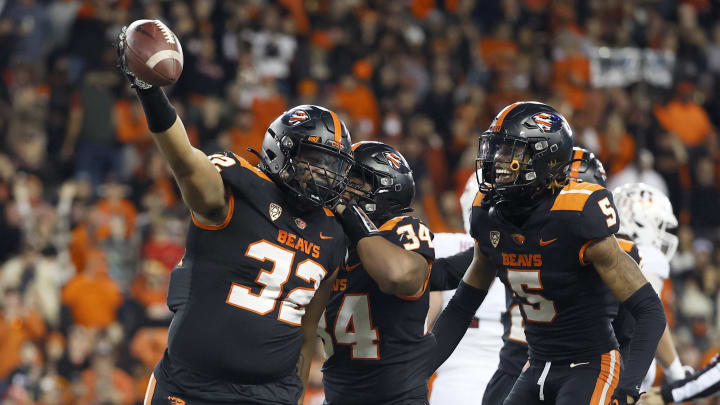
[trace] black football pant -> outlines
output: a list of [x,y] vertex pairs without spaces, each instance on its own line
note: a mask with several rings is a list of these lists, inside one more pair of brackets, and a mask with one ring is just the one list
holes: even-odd
[[494,374],[485,389],[482,401],[482,405],[501,405],[510,392],[518,378],[518,375],[510,374],[498,369]]
[[[429,405],[429,400],[427,399],[400,399],[402,400],[397,400],[389,402],[384,403],[372,404],[375,405]],[[325,405],[329,405],[326,401],[322,404]]]
[[608,405],[619,380],[621,368],[621,359],[618,351],[614,350],[607,353],[589,358],[563,362],[550,362],[530,361],[530,366],[522,372],[505,401],[502,405],[545,405],[549,404],[562,405]]
[[[238,389],[235,398],[231,398],[226,394],[222,396],[218,395],[216,400],[194,398],[177,390],[169,385],[157,380],[152,374],[147,388],[143,405],[256,405],[296,405],[299,397],[292,393],[297,390],[297,386],[288,387],[280,381],[263,385],[235,385]],[[202,393],[204,397],[212,396],[212,387],[208,386],[208,392]],[[286,399],[282,397],[292,397],[293,400]]]

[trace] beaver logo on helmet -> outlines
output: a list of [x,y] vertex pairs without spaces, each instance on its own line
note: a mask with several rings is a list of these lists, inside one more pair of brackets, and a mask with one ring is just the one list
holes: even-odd
[[392,152],[383,152],[383,154],[387,160],[391,167],[395,168],[394,169],[399,171],[402,167],[406,167],[406,166],[403,161],[404,159],[396,153]]
[[289,125],[294,126],[301,124],[305,122],[309,119],[309,116],[305,111],[301,110],[296,110],[289,116],[288,121]]
[[538,126],[543,132],[549,132],[556,131],[561,124],[562,120],[560,116],[550,113],[540,113],[533,116],[532,119]]

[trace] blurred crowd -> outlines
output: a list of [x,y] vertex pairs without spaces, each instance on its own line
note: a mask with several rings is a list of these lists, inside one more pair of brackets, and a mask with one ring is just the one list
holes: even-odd
[[[187,128],[193,144],[209,153],[228,148],[256,163],[248,147],[258,148],[268,123],[292,104],[320,104],[335,110],[348,125],[354,141],[381,140],[398,148],[411,163],[418,187],[414,213],[425,220],[434,232],[462,232],[457,198],[474,167],[478,136],[502,107],[517,100],[540,100],[558,108],[572,123],[577,143],[595,152],[605,164],[612,186],[641,180],[666,190],[680,219],[680,246],[662,295],[683,363],[699,367],[720,350],[720,161],[717,129],[720,119],[720,7],[709,0],[177,0],[0,0],[0,347],[0,403],[18,405],[141,404],[150,371],[163,352],[171,315],[165,304],[170,271],[182,255],[188,215],[166,165],[150,140],[142,109],[116,66],[112,42],[122,26],[141,18],[160,18],[177,34],[184,48],[184,75],[167,92]],[[315,366],[306,403],[321,404],[321,374]]]

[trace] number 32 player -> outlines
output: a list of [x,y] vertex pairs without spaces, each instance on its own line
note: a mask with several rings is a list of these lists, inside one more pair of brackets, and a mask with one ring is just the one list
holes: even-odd
[[134,87],[143,106],[154,141],[169,164],[192,218],[187,237],[185,256],[172,272],[167,302],[174,315],[169,331],[167,350],[150,377],[144,405],[193,404],[298,404],[308,372],[317,326],[345,251],[345,239],[342,227],[328,208],[335,205],[344,189],[352,160],[350,134],[335,113],[321,107],[308,105],[296,107],[284,113],[270,124],[262,144],[260,169],[229,151],[208,157],[190,144],[183,124],[162,90],[139,80],[124,66],[124,29],[118,47],[120,66]]
[[[561,405],[592,404],[628,404],[637,402],[640,384],[652,360],[659,339],[665,327],[665,317],[659,298],[632,258],[621,249],[615,237],[619,223],[611,194],[601,186],[588,183],[567,182],[565,168],[572,159],[572,132],[565,118],[550,106],[535,102],[518,102],[504,108],[481,137],[478,158],[482,171],[479,193],[473,208],[470,232],[477,242],[472,262],[455,295],[432,329],[438,340],[438,349],[445,355],[455,342],[456,335],[462,335],[496,275],[522,299],[521,307],[529,349],[529,366],[522,373],[505,401],[505,405],[556,404]],[[615,310],[611,303],[613,293],[638,321],[627,359],[621,359],[611,323]]]

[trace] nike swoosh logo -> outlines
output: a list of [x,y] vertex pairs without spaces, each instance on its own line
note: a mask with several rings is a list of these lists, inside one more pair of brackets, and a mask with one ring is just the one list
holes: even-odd
[[334,239],[334,237],[332,236],[327,236],[322,234],[324,233],[320,232],[320,235],[319,235],[321,239],[325,240],[330,239]]
[[360,266],[361,263],[357,263],[357,264],[351,266],[347,266],[346,264],[346,271],[351,271],[355,269],[359,266]]
[[574,368],[578,366],[590,364],[590,362],[582,362],[580,363],[570,363],[570,368]]
[[551,244],[557,240],[559,238],[555,238],[547,241],[542,240],[542,237],[539,242],[540,246],[546,246]]

